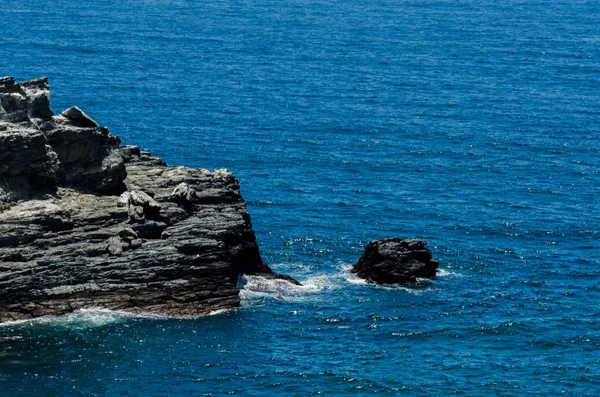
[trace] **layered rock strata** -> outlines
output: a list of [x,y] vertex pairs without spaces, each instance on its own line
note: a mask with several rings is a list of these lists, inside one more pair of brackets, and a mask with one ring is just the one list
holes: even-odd
[[381,284],[414,283],[419,278],[430,278],[435,277],[439,262],[433,259],[430,250],[425,247],[427,243],[421,240],[417,240],[397,238],[389,238],[371,241],[366,247],[364,253],[356,264],[352,267],[351,271],[369,282]]
[[51,110],[47,77],[17,84],[13,78],[0,78],[0,322],[50,315],[61,315],[81,308],[98,307],[171,316],[193,316],[238,306],[240,302],[237,280],[241,273],[295,281],[289,277],[275,274],[261,259],[249,216],[236,179],[230,172],[167,166],[164,161],[135,146],[120,146],[120,140],[75,106],[56,117]]

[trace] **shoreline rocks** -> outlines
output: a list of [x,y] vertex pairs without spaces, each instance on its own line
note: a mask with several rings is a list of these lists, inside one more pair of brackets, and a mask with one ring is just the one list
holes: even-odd
[[50,107],[48,80],[44,78],[18,83],[11,77],[0,78],[0,322],[68,313],[81,308],[96,307],[180,317],[195,316],[239,306],[240,301],[237,283],[239,274],[259,275],[297,283],[293,278],[275,273],[262,261],[246,207],[236,178],[226,170],[211,171],[186,167],[172,167],[136,146],[121,146],[120,140],[76,106],[55,117]]
[[416,240],[397,238],[388,238],[371,241],[366,247],[364,253],[356,264],[352,267],[351,272],[371,283],[385,284],[414,283],[419,278],[431,278],[435,277],[439,262],[433,259],[430,251],[425,247],[427,243],[421,240]]

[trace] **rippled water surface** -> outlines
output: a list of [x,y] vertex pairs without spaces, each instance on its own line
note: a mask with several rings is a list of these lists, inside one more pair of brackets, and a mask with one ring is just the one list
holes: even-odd
[[[15,396],[336,395],[600,396],[600,136],[600,6],[596,1],[302,0],[263,1],[122,0],[77,1],[3,0],[0,10],[0,73],[22,79],[50,76],[53,109],[57,112],[76,104],[130,144],[137,144],[164,158],[169,164],[231,169],[239,178],[265,260],[280,272],[298,277],[306,286],[296,289],[251,278],[245,282],[241,309],[194,320],[143,318],[91,309],[67,317],[0,326],[0,395]],[[369,240],[390,236],[423,237],[442,265],[438,279],[407,288],[366,286],[347,272]]]

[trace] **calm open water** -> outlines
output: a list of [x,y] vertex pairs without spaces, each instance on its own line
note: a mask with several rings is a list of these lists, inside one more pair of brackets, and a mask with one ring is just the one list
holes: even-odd
[[[265,260],[279,272],[291,274],[305,283],[304,288],[287,288],[248,279],[241,309],[195,320],[140,319],[102,310],[88,310],[63,318],[0,326],[0,360],[0,396],[269,396],[356,395],[599,396],[600,388],[600,5],[597,1],[303,0],[100,0],[96,1],[4,0],[0,6],[0,74],[24,79],[49,75],[55,112],[76,104],[130,144],[137,144],[164,158],[169,164],[231,169],[240,181]],[[408,288],[366,286],[347,272],[369,240],[390,236],[423,237],[442,265],[438,279]]]

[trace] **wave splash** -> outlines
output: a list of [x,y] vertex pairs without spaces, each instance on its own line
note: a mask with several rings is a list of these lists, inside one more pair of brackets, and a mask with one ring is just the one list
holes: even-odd
[[260,276],[246,275],[240,276],[240,286],[243,290],[247,291],[271,293],[291,294],[314,293],[319,292],[323,286],[310,281],[305,281],[302,286],[294,284],[286,280],[278,279],[271,279]]
[[250,275],[242,275],[239,282],[240,294],[243,304],[267,298],[272,299],[290,301],[302,301],[306,299],[313,299],[322,292],[336,289],[340,287],[332,277],[331,275],[315,275],[304,280],[300,280],[303,285],[297,285],[281,279],[271,279],[260,276]]

